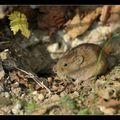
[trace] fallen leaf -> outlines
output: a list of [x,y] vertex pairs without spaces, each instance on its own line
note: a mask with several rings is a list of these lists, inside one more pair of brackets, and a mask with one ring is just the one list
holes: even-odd
[[98,107],[99,105],[100,110],[106,114],[110,114],[108,115],[115,114],[116,113],[119,108],[120,110],[120,101],[112,99],[111,99],[108,101],[106,101],[102,98],[100,98],[98,102]]
[[115,80],[113,81],[108,81],[100,79],[100,81],[99,79],[96,83],[96,93],[99,97],[109,100],[113,98],[118,98],[119,97],[120,87],[120,82]]
[[111,6],[111,13],[119,13],[120,11],[120,5],[115,5]]
[[120,14],[119,16],[120,10],[120,5],[110,5],[112,6],[108,5],[105,5],[102,9],[102,11],[100,19],[103,24],[108,24],[109,25],[111,23],[116,23],[120,21]]
[[110,11],[111,7],[110,5],[104,5],[102,9],[101,16],[100,17],[100,21],[103,23],[101,24],[105,24],[107,21],[110,15]]
[[32,111],[31,115],[42,115],[46,113],[47,111],[47,107],[40,107],[42,108],[38,108]]
[[9,75],[11,80],[14,80],[20,83],[21,84],[25,85],[26,87],[30,86],[28,84],[28,79],[24,76],[26,75],[24,75],[19,71],[12,71],[14,72],[10,72]]
[[87,15],[83,17],[83,18],[82,20],[79,12],[78,10],[76,13],[76,14],[71,21],[67,27],[66,25],[66,29],[65,27],[67,33],[66,34],[70,36],[70,38],[74,39],[75,38],[80,35],[82,35],[85,31],[86,33],[86,31],[90,26],[95,19],[100,15],[102,9],[100,8],[102,7],[99,7],[97,8],[91,12],[87,14]]
[[64,15],[65,17],[66,12],[69,8],[65,6],[40,6],[39,9],[40,13],[44,13],[38,16],[38,24],[39,28],[46,29],[50,30],[49,31],[49,35],[51,35],[63,25],[64,25],[66,21]]

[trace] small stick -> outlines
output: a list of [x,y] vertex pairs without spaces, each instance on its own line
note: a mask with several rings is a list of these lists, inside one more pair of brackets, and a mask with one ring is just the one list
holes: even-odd
[[51,90],[50,92],[49,88],[48,88],[43,84],[44,83],[39,81],[40,78],[39,77],[32,74],[33,73],[28,72],[16,67],[16,69],[17,69],[26,74],[36,82],[39,86],[43,88],[44,87],[51,95]]

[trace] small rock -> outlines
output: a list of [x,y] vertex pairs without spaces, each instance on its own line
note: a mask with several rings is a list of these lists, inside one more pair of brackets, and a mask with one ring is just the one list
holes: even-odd
[[24,92],[21,96],[21,98],[24,98],[26,95]]
[[21,103],[17,102],[13,108],[12,110],[13,114],[17,115],[18,114],[20,113],[20,110],[22,107]]
[[116,112],[117,111],[113,108],[107,108],[103,106],[99,106],[100,110],[106,115],[114,115]]
[[43,108],[38,108],[32,111],[34,112],[30,113],[33,115],[44,115],[42,114],[46,113],[47,109],[46,107],[41,107]]
[[10,50],[6,49],[4,51],[0,52],[0,57],[2,61],[6,59],[7,59],[8,55],[8,51]]
[[13,87],[17,88],[18,86],[19,88],[19,82],[15,82],[13,85]]
[[32,92],[33,95],[37,95],[38,94],[37,91]]
[[50,40],[50,36],[44,36],[43,39],[44,42],[49,42]]
[[12,92],[18,96],[19,96],[20,92],[21,92],[21,88],[13,88],[12,86],[11,90]]
[[38,97],[38,98],[40,101],[44,100],[44,95],[43,94],[39,94]]
[[68,94],[64,91],[60,93],[60,96],[63,97]]
[[59,86],[57,86],[53,85],[52,87],[52,91],[57,91],[59,88]]
[[10,94],[8,92],[4,92],[4,96],[7,98],[10,98]]
[[59,95],[56,94],[51,96],[51,100],[55,101],[60,100],[60,99]]
[[33,100],[36,101],[38,101],[38,96],[33,96]]
[[5,115],[11,115],[11,106],[3,106],[1,109],[1,111],[4,111],[5,113]]
[[79,94],[76,90],[74,93],[70,94],[71,99],[72,98],[80,96],[79,95]]
[[47,78],[49,83],[51,83],[53,79],[51,78],[53,77],[49,77]]
[[6,115],[6,113],[4,111],[0,110],[0,115]]

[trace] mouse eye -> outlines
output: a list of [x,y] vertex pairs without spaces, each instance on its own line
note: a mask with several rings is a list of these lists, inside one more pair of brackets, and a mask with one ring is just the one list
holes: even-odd
[[68,64],[66,63],[64,64],[65,68]]

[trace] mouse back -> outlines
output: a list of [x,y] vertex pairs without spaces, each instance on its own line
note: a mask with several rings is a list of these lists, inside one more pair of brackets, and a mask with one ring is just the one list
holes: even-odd
[[95,66],[99,59],[99,64],[97,64],[101,67],[98,67],[100,72],[98,72],[98,74],[101,73],[102,69],[100,68],[103,68],[106,63],[107,65],[106,59],[106,55],[104,51],[100,46],[94,44],[88,43],[85,44],[82,44],[74,48],[67,53],[68,54],[62,55],[64,56],[60,58],[55,66],[55,69],[58,75],[70,77],[74,78],[78,78],[79,75],[77,75],[81,73],[80,72],[85,74],[85,73],[88,69],[92,71],[93,66]]

